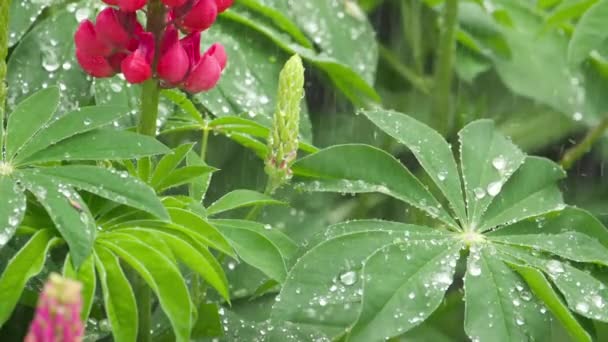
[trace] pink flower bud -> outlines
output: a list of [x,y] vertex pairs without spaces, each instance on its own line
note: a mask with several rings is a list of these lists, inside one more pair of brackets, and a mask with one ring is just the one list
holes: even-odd
[[162,2],[166,5],[170,7],[178,7],[184,5],[189,0],[162,0]]
[[79,25],[74,37],[75,44],[77,49],[81,50],[86,53],[91,55],[95,55],[108,56],[111,51],[111,47],[104,43],[99,40],[96,33],[94,24],[90,20],[85,20]]
[[205,54],[214,57],[217,61],[222,71],[225,69],[227,62],[227,55],[225,49],[222,44],[216,43],[209,48]]
[[110,5],[117,6],[123,11],[128,12],[134,12],[142,8],[146,5],[147,1],[148,0],[102,0],[106,3]]
[[159,77],[170,85],[173,85],[181,82],[184,78],[189,68],[189,59],[185,49],[179,41],[179,33],[173,26],[169,26],[165,32],[161,45],[161,55],[157,67],[157,72]]
[[143,30],[134,13],[128,13],[122,12],[113,8],[106,8],[98,14],[95,26],[95,28],[98,38],[103,42],[115,48],[120,49],[134,48],[134,41],[137,34]]
[[223,12],[233,5],[234,1],[235,0],[215,0],[218,10],[219,13]]
[[192,6],[184,6],[180,8],[176,8],[174,15],[175,18],[179,18],[177,22],[178,26],[183,30],[190,33],[205,30],[211,26],[216,20],[218,13],[218,9],[215,0],[196,0]]
[[80,313],[82,308],[81,287],[80,283],[67,279],[53,273],[45,285],[42,293],[39,298],[34,319],[31,324],[24,342],[50,342],[54,341],[69,342],[81,342],[83,337],[84,327],[80,319]]
[[84,71],[91,76],[100,78],[109,77],[113,76],[116,72],[104,56],[96,55],[92,55],[87,53],[83,50],[77,49],[76,54],[77,60]]
[[221,76],[221,67],[217,60],[212,56],[206,54],[201,59],[194,67],[186,79],[182,86],[183,89],[191,93],[196,93],[212,89],[218,82]]
[[138,48],[124,59],[121,64],[121,69],[127,81],[134,84],[141,83],[149,79],[152,75],[152,69],[151,65],[154,52],[154,36],[150,33],[146,32],[140,35],[140,43]]

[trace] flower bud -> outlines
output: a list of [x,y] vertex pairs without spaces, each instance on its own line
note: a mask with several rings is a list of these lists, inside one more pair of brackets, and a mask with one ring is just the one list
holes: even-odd
[[136,47],[136,35],[143,30],[134,13],[125,13],[113,8],[106,8],[98,14],[95,26],[95,28],[98,38],[104,43],[117,49],[132,49]]
[[146,5],[147,1],[148,0],[102,0],[106,3],[113,6],[118,6],[122,11],[127,12],[134,12],[142,8]]
[[179,41],[179,34],[173,26],[171,26],[166,29],[161,45],[161,55],[157,67],[158,76],[164,81],[171,85],[179,83],[184,79],[189,68],[189,59],[185,49]]
[[210,27],[216,20],[218,13],[218,9],[215,0],[196,0],[192,6],[184,6],[175,10],[174,17],[179,18],[177,22],[178,26],[183,30],[190,33],[199,31],[203,31]]
[[217,60],[212,56],[205,54],[187,77],[182,86],[183,89],[191,93],[196,93],[212,89],[218,82],[221,76],[222,69]]
[[121,68],[126,80],[130,83],[135,84],[142,83],[149,79],[152,75],[152,65],[151,67],[154,51],[154,36],[150,33],[146,32],[140,35],[140,43],[138,48],[124,59],[121,64]]
[[98,55],[91,55],[87,53],[83,50],[77,49],[76,52],[76,57],[78,62],[84,71],[88,74],[94,77],[103,78],[110,77],[116,74],[115,70],[104,56]]
[[301,109],[300,105],[304,92],[304,69],[301,58],[297,55],[289,59],[280,73],[279,80],[279,86],[277,100],[278,101],[274,117],[272,129],[268,141],[268,153],[265,163],[265,170],[269,178],[269,185],[272,192],[285,183],[288,182],[292,175],[291,166],[297,157],[300,114]]
[[75,34],[74,39],[75,45],[77,49],[82,51],[90,55],[107,56],[111,53],[111,47],[98,39],[94,24],[90,20],[85,20],[80,23]]
[[207,50],[206,54],[211,56],[215,58],[220,66],[222,72],[225,68],[227,63],[227,55],[225,49],[222,44],[216,43],[215,43]]
[[24,342],[45,342],[49,341],[78,342],[82,341],[83,337],[84,328],[80,318],[80,314],[82,309],[81,284],[75,281],[63,278],[57,274],[53,273],[45,285],[42,293],[39,298],[34,318]]

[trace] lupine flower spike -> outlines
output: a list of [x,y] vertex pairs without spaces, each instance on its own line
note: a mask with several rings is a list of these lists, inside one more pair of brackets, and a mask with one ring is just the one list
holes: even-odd
[[274,116],[273,126],[268,141],[268,153],[265,163],[265,170],[269,178],[269,189],[272,192],[290,180],[292,175],[291,167],[297,156],[300,113],[301,109],[300,105],[304,94],[304,68],[301,59],[297,54],[287,61],[279,76],[278,102]]
[[[178,87],[191,93],[196,93],[212,89],[218,82],[227,63],[227,57],[224,47],[220,44],[213,44],[205,53],[201,54],[201,32],[209,28],[215,21],[219,13],[225,11],[233,4],[234,0],[162,0],[168,18],[161,37],[155,37],[151,32],[146,32],[137,18],[137,11],[144,8],[148,0],[102,0],[107,4],[116,7],[109,7],[100,12],[94,23],[88,20],[81,22],[74,36],[76,47],[76,57],[83,70],[89,75],[99,78],[111,77],[121,72],[128,83],[136,84],[142,83],[153,77],[158,79],[164,88]],[[180,30],[184,35],[180,40]]]
[[80,318],[82,308],[81,287],[80,283],[72,280],[66,279],[57,274],[52,273],[47,281],[39,298],[34,318],[24,342],[82,342],[83,336],[84,328]]

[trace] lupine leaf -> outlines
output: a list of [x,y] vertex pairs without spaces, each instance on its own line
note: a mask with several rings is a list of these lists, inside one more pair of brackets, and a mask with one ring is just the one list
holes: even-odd
[[137,336],[138,326],[137,305],[131,285],[125,275],[118,258],[108,248],[98,245],[95,248],[95,263],[99,277],[103,292],[104,305],[114,338],[118,341],[134,341]]
[[194,145],[192,144],[184,144],[174,149],[169,153],[162,157],[156,166],[151,179],[151,186],[157,186],[173,171],[174,171],[185,158],[187,154],[191,151]]
[[29,240],[10,261],[0,277],[0,327],[6,322],[17,304],[25,286],[28,280],[42,271],[49,251],[53,245],[57,240],[50,230],[40,230],[32,236]]
[[81,292],[82,296],[82,309],[80,317],[82,321],[87,321],[90,312],[94,302],[97,282],[95,271],[95,259],[93,255],[90,255],[80,267],[77,271],[74,269],[69,253],[65,259],[63,267],[63,275],[68,278],[76,280],[82,284],[82,288]]
[[0,175],[0,197],[0,249],[5,246],[7,242],[11,239],[22,220],[26,210],[26,196],[13,179],[8,176]]
[[201,165],[199,166],[186,166],[182,168],[177,169],[173,171],[157,186],[157,191],[162,192],[171,188],[190,183],[193,179],[199,179],[200,177],[218,170],[214,168],[206,165]]
[[187,210],[173,208],[169,208],[169,213],[174,224],[184,227],[195,232],[205,239],[207,244],[211,247],[231,256],[235,256],[234,252],[230,244],[222,234],[217,229],[204,219],[194,213]]
[[209,216],[215,215],[223,212],[240,208],[258,205],[285,205],[286,203],[276,200],[271,197],[258,192],[244,189],[240,189],[231,192],[225,195],[212,204],[206,209]]
[[571,65],[577,65],[584,61],[592,50],[598,49],[608,36],[604,27],[605,19],[608,15],[608,1],[602,0],[593,5],[585,12],[578,23],[568,47],[568,60]]

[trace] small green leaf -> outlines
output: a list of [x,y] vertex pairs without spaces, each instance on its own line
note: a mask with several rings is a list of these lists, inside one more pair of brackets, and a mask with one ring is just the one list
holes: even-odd
[[91,252],[97,231],[95,221],[85,203],[77,192],[68,185],[54,178],[33,172],[21,172],[18,177],[24,186],[32,193],[45,209],[63,238],[67,242],[74,265],[77,269],[87,258]]
[[83,322],[86,322],[94,302],[96,287],[95,260],[93,255],[89,256],[76,272],[74,268],[69,253],[67,254],[63,267],[63,275],[68,278],[76,280],[82,284],[82,288],[81,292],[82,296],[82,309],[80,317]]
[[205,120],[203,120],[202,115],[198,110],[194,104],[188,98],[185,94],[177,90],[171,89],[166,89],[161,92],[163,96],[183,110],[191,118],[196,122],[201,125],[205,125]]
[[461,166],[464,183],[470,228],[478,231],[481,218],[487,208],[493,200],[501,191],[505,183],[524,161],[525,156],[521,150],[496,130],[492,121],[488,120],[479,120],[468,125],[459,132],[460,144]]
[[[605,20],[608,15],[608,0],[601,0],[589,8],[583,15],[577,24],[573,35],[568,47],[568,60],[570,65],[577,66],[581,63],[588,57],[590,52],[595,49],[599,49],[607,37],[608,39],[608,34],[605,29]],[[586,1],[588,4],[590,1]]]
[[111,328],[113,336],[116,341],[135,341],[137,337],[138,325],[138,312],[136,300],[131,286],[123,271],[118,258],[107,248],[96,244],[95,251],[95,263],[103,291],[103,295],[104,305]]
[[225,195],[209,206],[207,209],[208,216],[212,216],[227,211],[245,207],[260,205],[286,205],[286,203],[276,200],[269,196],[255,191],[240,189],[231,192]]
[[501,225],[520,221],[526,218],[537,216],[552,211],[561,209],[564,205],[562,195],[555,183],[566,176],[562,168],[550,160],[536,157],[526,157],[524,164],[519,168],[507,182],[499,194],[489,206],[482,219],[481,231],[491,229]]
[[[362,308],[357,323],[353,326],[348,341],[359,342],[384,340],[391,337],[398,336],[421,323],[441,304],[446,290],[452,284],[457,262],[460,257],[460,250],[462,246],[452,241],[448,243],[432,243],[428,241],[410,244],[406,241],[393,244],[376,251],[366,260],[363,270],[363,291]],[[406,251],[413,251],[409,260],[405,257]]]
[[15,159],[15,163],[19,163],[31,155],[44,149],[47,147],[78,134],[90,131],[107,125],[124,116],[129,112],[127,108],[116,106],[92,106],[90,107],[83,107],[68,113],[49,123],[41,129],[19,152]]
[[192,315],[193,309],[187,287],[177,266],[159,252],[141,242],[114,236],[107,233],[100,242],[115,253],[137,271],[156,294],[163,310],[171,322],[177,341],[189,341],[192,322]]
[[[207,174],[191,180],[189,186],[189,195],[198,202],[202,203],[205,198],[208,188],[210,184],[213,173],[207,173]],[[189,166],[206,166],[206,164],[199,155],[192,151],[186,155],[186,164]]]
[[[65,166],[36,169],[34,172],[50,176],[72,186],[92,193],[115,202],[145,211],[162,219],[168,219],[169,217],[166,210],[155,193],[149,186],[137,179],[130,176],[126,171],[119,171],[92,166],[82,165],[67,165]],[[23,171],[22,174],[33,173],[28,171]]]
[[[349,193],[359,193],[378,192],[394,197],[422,210],[456,229],[460,228],[445,209],[410,171],[391,155],[379,149],[366,145],[357,145],[353,144],[334,146],[305,157],[294,163],[294,173],[304,178],[312,178],[304,183],[303,187],[308,190],[315,191],[327,191]],[[365,165],[365,167],[351,167],[354,165]]]
[[46,229],[36,232],[31,238],[8,263],[0,279],[0,326],[2,326],[9,318],[19,299],[28,280],[42,271],[48,252],[57,240],[51,231]]
[[20,103],[11,114],[8,119],[6,137],[6,156],[10,159],[26,144],[30,141],[35,134],[41,129],[46,122],[50,120],[57,108],[59,103],[59,90],[55,87],[51,87],[37,92]]
[[170,151],[168,148],[153,138],[146,136],[126,131],[108,130],[101,129],[79,134],[59,142],[26,158],[20,163],[36,163],[54,161],[91,160],[105,160],[136,159],[147,156],[166,153]]
[[216,337],[223,336],[224,333],[220,315],[219,314],[220,309],[218,303],[201,303],[197,309],[197,320],[194,324],[192,331],[192,338],[196,339],[206,337]]
[[164,179],[157,187],[158,192],[163,192],[168,189],[172,188],[189,183],[195,179],[199,179],[200,177],[218,170],[212,167],[204,165],[198,166],[186,166],[182,168],[177,169],[173,171],[168,175]]
[[239,257],[246,263],[258,269],[271,278],[280,282],[284,281],[287,272],[285,262],[279,249],[276,245],[257,230],[242,226],[228,225],[224,225],[219,222],[215,225],[231,243]]
[[407,146],[434,182],[447,198],[461,223],[466,222],[466,213],[460,178],[456,162],[450,147],[443,137],[430,127],[406,115],[397,112],[381,110],[362,112],[378,127],[401,143]]
[[550,320],[549,315],[541,313],[542,307],[532,295],[526,284],[521,281],[520,277],[498,258],[494,257],[488,249],[484,247],[478,250],[475,246],[468,259],[467,271],[464,278],[465,294],[465,330],[472,339],[502,342],[537,340],[542,340],[549,335],[550,327]]
[[137,228],[121,229],[116,231],[127,233],[137,237],[142,237],[153,235],[163,240],[168,245],[172,252],[179,260],[206,280],[211,286],[217,290],[220,295],[229,302],[230,298],[228,290],[228,282],[222,268],[213,255],[204,248],[195,248],[186,241],[168,233],[163,232]]
[[154,187],[158,186],[168,175],[178,167],[181,162],[185,159],[187,154],[192,150],[194,144],[184,144],[174,149],[169,153],[162,157],[156,166],[151,178],[151,185]]
[[14,180],[7,176],[0,175],[0,203],[0,249],[5,246],[15,233],[24,216],[26,209],[26,198],[24,193],[14,181]]
[[576,318],[569,310],[560,297],[553,289],[550,283],[542,273],[534,268],[513,263],[508,264],[523,277],[535,295],[540,298],[543,302],[553,314],[557,318],[570,334],[575,341],[586,342],[591,342],[592,338],[580,324]]
[[213,226],[208,222],[194,213],[186,210],[175,208],[169,208],[168,210],[173,224],[181,226],[196,233],[205,240],[205,244],[226,254],[235,257],[234,251],[224,236],[220,233],[218,229]]

